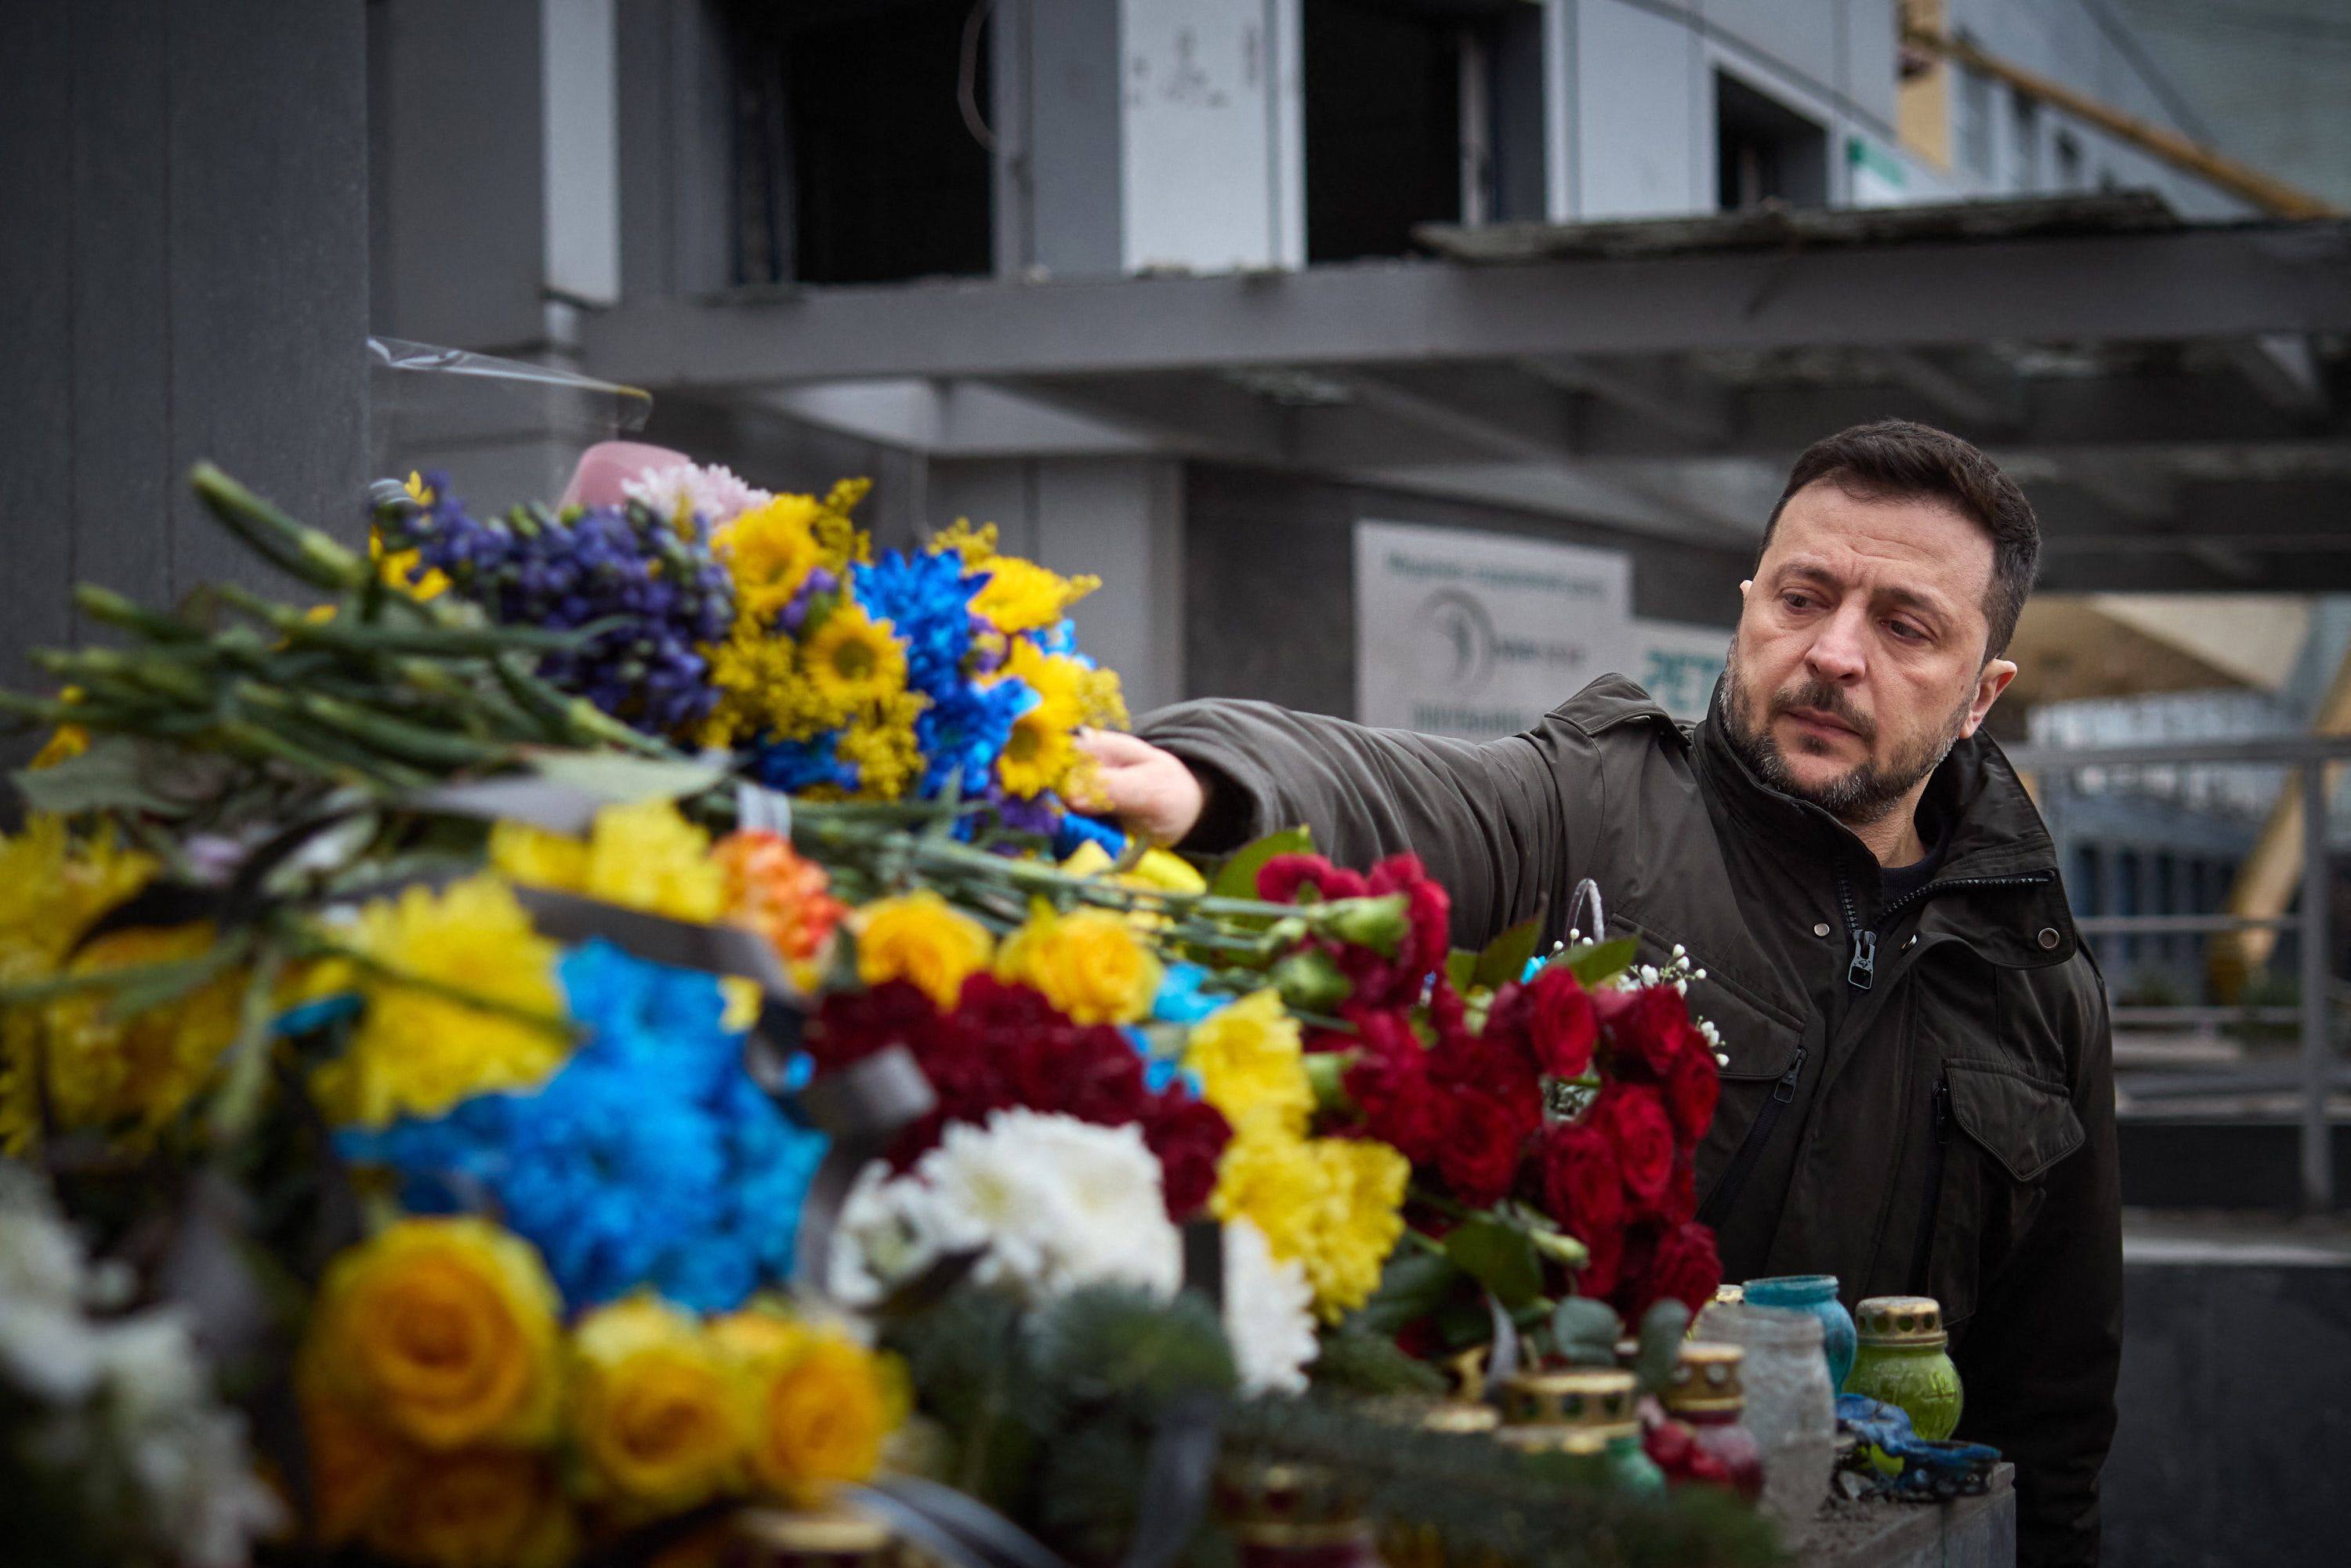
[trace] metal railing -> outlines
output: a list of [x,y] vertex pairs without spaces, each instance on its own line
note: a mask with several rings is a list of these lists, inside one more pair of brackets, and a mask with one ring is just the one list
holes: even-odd
[[[2335,1186],[2327,1101],[2335,1076],[2330,1012],[2335,989],[2329,972],[2328,813],[2330,793],[2327,764],[2351,760],[2351,737],[2304,736],[2212,742],[2176,741],[2108,747],[2019,747],[2006,755],[2020,774],[2071,774],[2088,768],[2248,763],[2297,767],[2302,802],[2302,874],[2300,909],[2294,915],[2258,918],[2220,915],[2094,916],[2075,922],[2085,936],[2222,932],[2258,929],[2291,930],[2298,934],[2300,999],[2296,1008],[2252,1009],[2266,1021],[2300,1020],[2299,1172],[2304,1207],[2314,1212],[2331,1212]],[[2214,1015],[2208,1021],[2243,1021],[2242,1009],[2165,1009],[2166,1013]]]

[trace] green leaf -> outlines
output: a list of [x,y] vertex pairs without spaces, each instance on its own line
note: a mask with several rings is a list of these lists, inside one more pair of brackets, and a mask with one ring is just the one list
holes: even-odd
[[1473,973],[1474,983],[1493,989],[1520,977],[1536,949],[1541,935],[1540,917],[1531,917],[1509,927],[1494,938],[1478,954]]
[[1452,988],[1457,993],[1468,991],[1473,982],[1479,956],[1466,949],[1456,948],[1448,952],[1445,967],[1447,977]]
[[626,804],[651,799],[677,799],[698,793],[723,781],[726,776],[723,767],[695,761],[662,759],[611,753],[555,748],[532,748],[526,758],[533,771],[548,780],[614,803]]
[[1272,857],[1284,853],[1310,853],[1314,851],[1311,831],[1303,826],[1272,832],[1236,851],[1218,871],[1210,889],[1215,896],[1250,899],[1257,898],[1257,874]]
[[1653,1304],[1642,1319],[1639,1334],[1639,1352],[1635,1371],[1642,1389],[1662,1397],[1675,1369],[1690,1315],[1685,1304],[1668,1297]]
[[1615,1312],[1604,1302],[1588,1297],[1570,1296],[1562,1300],[1553,1311],[1550,1326],[1557,1353],[1573,1365],[1614,1366],[1614,1346],[1621,1334],[1621,1323]]
[[1563,959],[1579,982],[1589,989],[1625,972],[1637,956],[1637,938],[1625,937],[1605,942],[1588,944],[1571,952]]
[[195,991],[244,961],[252,945],[247,937],[231,934],[193,957],[123,969],[121,981],[111,988],[108,1010],[115,1019],[128,1019],[169,1003]]
[[1542,1278],[1535,1249],[1524,1231],[1494,1218],[1479,1216],[1459,1225],[1443,1239],[1447,1256],[1492,1292],[1506,1309],[1519,1307],[1541,1293]]
[[1412,1322],[1437,1310],[1464,1278],[1462,1271],[1448,1257],[1407,1247],[1400,1249],[1388,1260],[1380,1286],[1372,1297],[1345,1321],[1348,1328],[1375,1334],[1393,1335]]
[[170,815],[179,808],[149,787],[141,745],[128,737],[99,737],[85,752],[47,768],[16,771],[10,777],[29,810],[60,815],[105,810],[124,810]]

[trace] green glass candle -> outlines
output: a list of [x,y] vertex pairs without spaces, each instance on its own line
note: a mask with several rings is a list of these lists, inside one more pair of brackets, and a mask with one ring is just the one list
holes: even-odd
[[1963,1406],[1960,1378],[1947,1352],[1948,1338],[1936,1300],[1923,1297],[1880,1297],[1864,1300],[1856,1310],[1857,1353],[1844,1392],[1865,1396],[1904,1409],[1918,1437],[1938,1440],[1949,1437],[1958,1425]]

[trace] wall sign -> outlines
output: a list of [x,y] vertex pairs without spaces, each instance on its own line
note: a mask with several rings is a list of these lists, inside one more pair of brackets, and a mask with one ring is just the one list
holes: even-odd
[[1635,658],[1627,672],[1677,719],[1693,721],[1704,717],[1717,681],[1723,672],[1731,632],[1729,628],[1675,622],[1637,620],[1632,623]]
[[1365,521],[1354,527],[1358,719],[1367,724],[1476,739],[1492,738],[1522,731],[1603,673],[1634,672],[1629,559],[1621,553],[1483,532]]

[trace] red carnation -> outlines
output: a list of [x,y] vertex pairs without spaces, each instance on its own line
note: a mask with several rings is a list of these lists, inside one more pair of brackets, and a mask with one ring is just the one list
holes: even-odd
[[1514,1184],[1528,1139],[1541,1123],[1541,1104],[1508,1092],[1462,1088],[1452,1091],[1449,1133],[1438,1152],[1437,1166],[1447,1185],[1463,1203],[1481,1207],[1500,1200]]
[[1180,1223],[1196,1215],[1207,1203],[1216,1183],[1217,1163],[1230,1137],[1230,1124],[1214,1106],[1170,1090],[1155,1096],[1143,1119],[1144,1136],[1162,1165],[1164,1197],[1169,1218]]
[[1548,1215],[1567,1231],[1590,1245],[1593,1236],[1620,1230],[1625,1212],[1622,1176],[1616,1149],[1605,1133],[1584,1124],[1560,1124],[1547,1130],[1541,1153],[1544,1199]]
[[1325,857],[1310,853],[1284,853],[1272,856],[1259,870],[1257,883],[1259,898],[1268,902],[1289,904],[1297,902],[1301,889],[1311,885],[1322,902],[1364,895],[1366,890],[1364,876],[1353,871],[1336,866]]
[[1693,1030],[1666,1074],[1662,1092],[1677,1137],[1685,1146],[1694,1145],[1703,1137],[1712,1119],[1720,1093],[1719,1071],[1715,1056],[1702,1036]]
[[1565,966],[1555,964],[1545,967],[1523,989],[1528,1001],[1529,1037],[1535,1057],[1544,1071],[1560,1078],[1575,1078],[1589,1067],[1599,1028],[1592,997]]
[[1353,1015],[1359,1030],[1356,1058],[1343,1078],[1347,1093],[1363,1111],[1366,1127],[1373,1136],[1395,1147],[1416,1166],[1433,1162],[1446,1145],[1451,1124],[1449,1096],[1432,1082],[1429,1057],[1401,1014],[1364,1011]]
[[1407,852],[1392,856],[1374,866],[1366,879],[1368,892],[1374,896],[1404,892],[1408,899],[1409,933],[1396,961],[1411,967],[1416,995],[1418,980],[1433,970],[1441,969],[1448,952],[1450,900],[1443,885],[1427,875],[1418,856]]
[[1666,1195],[1672,1177],[1677,1150],[1672,1127],[1657,1091],[1643,1086],[1612,1083],[1602,1091],[1590,1113],[1590,1123],[1608,1137],[1616,1152],[1626,1194],[1640,1211],[1654,1211]]
[[891,1043],[908,1042],[931,1026],[938,1013],[927,996],[911,983],[894,979],[863,991],[837,991],[826,994],[804,1035],[804,1045],[819,1071],[830,1071],[860,1060]]

